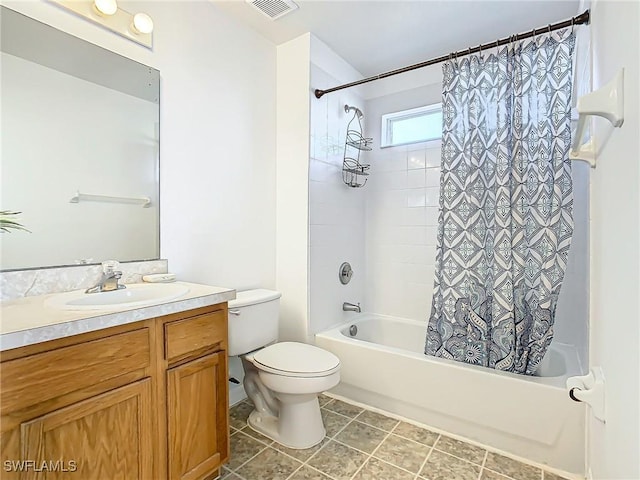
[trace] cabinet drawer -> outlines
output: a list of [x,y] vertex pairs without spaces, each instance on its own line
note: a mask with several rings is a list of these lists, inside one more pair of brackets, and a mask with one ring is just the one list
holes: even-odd
[[52,350],[0,363],[1,387],[2,392],[1,408],[3,416],[20,408],[28,407],[76,391],[86,388],[107,380],[139,370],[147,368],[150,364],[150,336],[148,327],[91,341]]
[[165,358],[170,362],[187,357],[192,353],[199,352],[227,341],[227,322],[225,310],[218,310],[213,312],[171,322],[164,325],[165,339]]

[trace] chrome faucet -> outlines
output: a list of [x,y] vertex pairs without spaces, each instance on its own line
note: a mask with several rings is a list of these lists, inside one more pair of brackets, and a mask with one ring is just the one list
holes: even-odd
[[359,313],[361,313],[361,310],[360,303],[355,304],[347,302],[344,302],[342,307],[343,311],[351,311]]
[[102,263],[103,273],[100,282],[84,291],[88,294],[93,293],[113,291],[126,288],[125,286],[118,283],[119,280],[122,276],[122,272],[115,269],[120,266],[118,261],[106,261]]

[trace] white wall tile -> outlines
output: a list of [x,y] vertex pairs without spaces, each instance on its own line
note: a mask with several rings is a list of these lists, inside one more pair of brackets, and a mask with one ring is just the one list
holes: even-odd
[[424,189],[411,189],[406,193],[407,199],[407,207],[426,207],[426,193]]
[[399,171],[393,171],[386,174],[387,184],[388,188],[393,189],[403,189],[407,188],[407,170],[401,170]]
[[426,167],[440,167],[441,163],[441,150],[440,146],[436,146],[438,147],[434,147],[426,149]]
[[406,226],[415,225],[421,226],[425,226],[427,218],[426,215],[426,207],[416,207],[414,208],[405,208],[400,210],[401,224]]
[[426,158],[425,149],[413,151],[408,152],[407,157],[407,169],[421,169],[425,168],[426,164]]
[[407,188],[422,188],[426,186],[426,176],[425,169],[413,169],[407,171]]
[[439,207],[429,206],[425,208],[426,219],[425,220],[426,225],[431,226],[437,226],[438,224]]
[[430,187],[426,188],[426,205],[429,206],[434,206],[438,207],[439,205],[439,186],[435,187]]
[[426,187],[438,187],[440,183],[440,168],[438,167],[426,168]]

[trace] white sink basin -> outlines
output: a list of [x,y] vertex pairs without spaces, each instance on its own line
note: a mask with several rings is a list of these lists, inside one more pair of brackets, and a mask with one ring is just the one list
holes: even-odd
[[128,308],[136,308],[158,304],[177,299],[183,296],[189,292],[189,287],[181,284],[143,283],[127,285],[125,289],[107,292],[92,293],[88,294],[83,290],[67,292],[51,296],[45,303],[47,306],[65,310],[98,310]]

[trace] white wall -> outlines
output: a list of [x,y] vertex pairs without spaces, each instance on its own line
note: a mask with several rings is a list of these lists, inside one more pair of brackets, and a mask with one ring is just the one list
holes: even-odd
[[[22,211],[20,220],[31,232],[16,232],[1,237],[1,269],[14,269],[53,265],[67,265],[92,258],[96,261],[113,258],[128,260],[156,258],[159,253],[157,175],[158,144],[155,137],[159,118],[157,104],[87,81],[3,52],[1,56],[3,134],[1,147],[3,184],[1,203],[3,209]],[[147,208],[130,204],[95,202],[69,203],[77,190],[84,193],[133,197],[150,197],[151,205]],[[78,141],[65,141],[72,133]]]
[[277,47],[277,243],[276,264],[277,288],[282,294],[280,305],[280,340],[307,341],[308,329],[308,182],[309,122],[310,34],[306,34]]
[[602,367],[605,378],[605,401],[606,425],[591,417],[588,456],[593,479],[640,479],[640,304],[639,248],[640,244],[640,204],[639,191],[640,169],[639,120],[640,92],[638,47],[640,43],[638,28],[640,21],[640,7],[638,2],[597,1],[592,6],[591,23],[594,64],[594,87],[599,88],[612,79],[620,68],[625,67],[624,90],[625,121],[621,129],[614,129],[603,119],[596,119],[597,164],[591,178],[591,364]]
[[207,1],[156,2],[120,2],[121,7],[129,11],[144,10],[154,19],[154,51],[143,48],[45,1],[3,2],[11,8],[77,36],[160,70],[161,80],[161,255],[169,260],[169,268],[182,279],[243,289],[256,286],[275,287],[275,229],[276,49],[274,45],[248,28],[235,23]]

